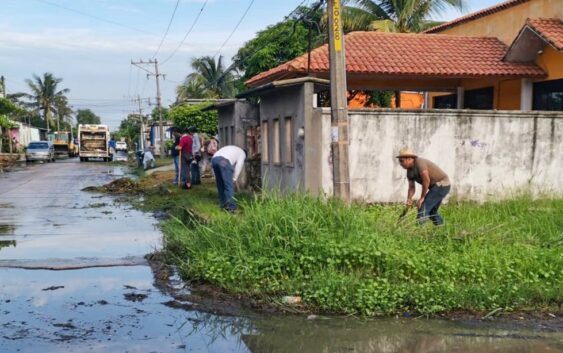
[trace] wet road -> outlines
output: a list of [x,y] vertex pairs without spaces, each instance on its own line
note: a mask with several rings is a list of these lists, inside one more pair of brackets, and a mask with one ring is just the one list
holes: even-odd
[[[423,352],[497,352],[534,353],[563,352],[563,333],[539,328],[525,330],[503,325],[398,319],[361,320],[317,317],[311,320],[304,316],[265,317],[257,315],[238,317],[219,316],[197,311],[174,308],[168,305],[172,298],[154,287],[153,274],[143,259],[143,255],[161,247],[161,236],[152,217],[137,211],[111,197],[79,191],[85,187],[105,184],[123,175],[124,168],[104,163],[80,163],[75,160],[64,160],[51,164],[35,164],[21,170],[0,175],[0,352],[102,352],[106,353],[141,352],[370,352]],[[176,279],[175,283],[180,288],[181,282]]]

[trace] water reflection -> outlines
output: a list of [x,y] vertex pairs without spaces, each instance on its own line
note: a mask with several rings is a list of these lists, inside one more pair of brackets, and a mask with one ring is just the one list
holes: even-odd
[[0,250],[4,247],[9,247],[11,246],[16,247],[16,241],[14,240],[0,240]]
[[10,235],[14,234],[16,227],[15,225],[11,224],[6,224],[0,223],[0,235]]
[[275,353],[305,352],[309,353],[342,352],[383,353],[436,353],[449,352],[542,353],[563,351],[561,340],[563,336],[559,334],[549,338],[536,332],[518,332],[494,329],[470,329],[451,322],[382,319],[375,321],[362,322],[358,320],[344,320],[334,319],[317,321],[278,319],[268,319],[255,322],[255,334],[241,334],[241,340],[254,353],[270,352]]

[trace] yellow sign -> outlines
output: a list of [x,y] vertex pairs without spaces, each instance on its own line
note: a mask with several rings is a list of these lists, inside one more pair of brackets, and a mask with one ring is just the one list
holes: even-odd
[[341,9],[340,0],[334,0],[333,3],[332,13],[333,15],[333,31],[334,45],[336,52],[340,52],[342,49],[342,39],[341,16]]

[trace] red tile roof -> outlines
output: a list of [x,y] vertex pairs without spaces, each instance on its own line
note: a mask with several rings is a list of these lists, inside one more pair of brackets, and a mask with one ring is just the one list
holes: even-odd
[[[470,78],[491,76],[532,77],[543,77],[546,73],[534,63],[511,63],[502,61],[507,49],[506,45],[496,38],[472,37],[409,33],[353,32],[346,35],[346,66],[348,74],[361,74],[410,77],[417,76],[451,78]],[[285,78],[307,75],[307,53],[292,60],[253,77],[244,83],[251,87]],[[328,48],[326,44],[311,51],[311,73],[326,73],[329,69]]]
[[559,51],[563,50],[563,21],[558,18],[540,18],[538,19],[528,19],[526,24],[539,35],[550,44]]
[[471,13],[453,20],[431,28],[423,32],[426,33],[437,33],[452,27],[483,17],[496,13],[515,6],[524,3],[531,1],[532,0],[509,0],[499,4]]

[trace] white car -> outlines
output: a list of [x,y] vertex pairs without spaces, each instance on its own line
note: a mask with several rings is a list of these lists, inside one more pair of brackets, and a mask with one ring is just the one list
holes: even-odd
[[127,146],[126,142],[122,141],[117,141],[116,144],[116,151],[127,151]]

